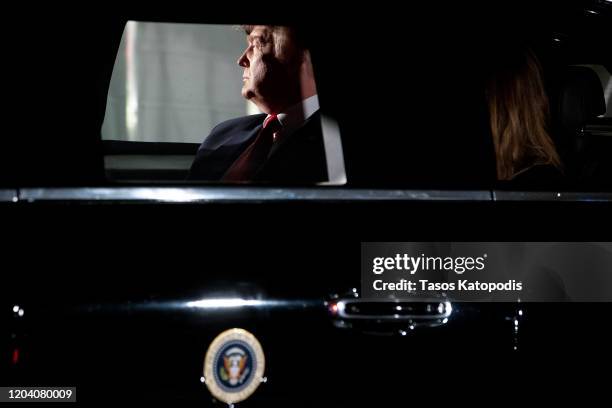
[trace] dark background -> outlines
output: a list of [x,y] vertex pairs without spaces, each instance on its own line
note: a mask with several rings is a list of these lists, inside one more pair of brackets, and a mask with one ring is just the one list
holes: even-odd
[[[3,183],[8,187],[35,186],[104,185],[99,135],[111,71],[124,22],[128,19],[222,23],[296,21],[310,28],[316,45],[313,49],[322,106],[340,121],[349,175],[353,185],[376,187],[449,184],[463,188],[489,186],[493,175],[492,154],[482,122],[481,80],[493,45],[556,30],[592,34],[593,50],[578,48],[573,54],[600,52],[604,37],[602,25],[583,22],[580,2],[563,5],[542,2],[538,8],[514,1],[509,7],[455,4],[412,5],[408,8],[378,3],[355,6],[347,4],[330,11],[312,3],[304,13],[271,8],[260,10],[252,5],[219,7],[127,6],[23,6],[5,16],[3,28],[8,71],[3,88],[11,105],[5,119],[9,170]],[[5,305],[18,301],[34,307],[60,308],[77,303],[112,304],[152,297],[190,296],[203,288],[257,281],[268,293],[299,297],[317,297],[358,283],[361,241],[555,241],[610,240],[611,221],[609,204],[593,202],[563,203],[510,203],[406,202],[165,205],[114,203],[24,203],[0,205],[4,239],[1,295]],[[504,398],[506,394],[527,400],[527,389],[543,392],[549,402],[570,393],[584,397],[604,392],[599,368],[609,366],[610,352],[606,336],[610,305],[544,305],[537,314],[532,347],[518,368],[500,373],[491,359],[485,370],[468,358],[446,363],[443,373],[453,372],[452,394],[432,386],[425,395],[413,392],[410,397],[472,400],[472,396]],[[316,384],[328,384],[329,365],[322,363],[306,373],[299,392],[318,398]],[[307,345],[319,332],[288,330],[282,324],[275,329],[289,348],[294,341]],[[430,373],[429,360],[415,350],[400,361]],[[70,360],[93,350],[91,343],[79,343],[71,349]],[[372,340],[363,350],[347,341],[348,350],[365,355],[381,345]],[[60,327],[49,334],[59,337],[71,331]],[[407,385],[390,382],[385,385],[394,390]],[[105,340],[122,339],[111,330]],[[405,403],[404,395],[386,396]],[[371,389],[374,400],[383,387]],[[121,367],[100,374],[121,373]],[[454,79],[450,85],[445,79],[451,72]],[[350,373],[343,380],[351,387]],[[444,364],[444,353],[435,363]]]

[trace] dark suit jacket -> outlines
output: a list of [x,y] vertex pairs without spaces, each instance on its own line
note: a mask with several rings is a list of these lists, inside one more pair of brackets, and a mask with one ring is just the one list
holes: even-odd
[[[275,143],[266,162],[256,175],[254,181],[290,184],[309,184],[328,180],[325,152],[322,137],[320,114],[316,112],[301,127],[291,134],[286,135]],[[189,174],[188,180],[203,180],[216,181],[221,180],[224,174],[245,149],[252,143],[262,128],[266,114],[259,114],[234,119],[223,122],[215,127],[199,148]]]

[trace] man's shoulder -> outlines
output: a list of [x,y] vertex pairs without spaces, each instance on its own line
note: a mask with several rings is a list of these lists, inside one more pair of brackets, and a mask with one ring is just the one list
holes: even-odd
[[215,149],[222,145],[232,141],[232,135],[236,135],[240,139],[247,136],[258,126],[262,124],[267,114],[256,114],[230,119],[220,123],[213,128],[202,144],[201,149]]
[[264,120],[267,115],[262,113],[262,114],[251,115],[230,119],[220,123],[211,131],[211,134],[220,131],[228,130],[232,129],[241,130],[249,130],[263,123]]

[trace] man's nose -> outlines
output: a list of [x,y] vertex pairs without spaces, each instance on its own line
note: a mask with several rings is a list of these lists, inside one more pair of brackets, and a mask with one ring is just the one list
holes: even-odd
[[247,48],[239,58],[237,61],[237,64],[242,67],[246,67],[245,68],[249,67],[249,61],[247,56],[248,48]]

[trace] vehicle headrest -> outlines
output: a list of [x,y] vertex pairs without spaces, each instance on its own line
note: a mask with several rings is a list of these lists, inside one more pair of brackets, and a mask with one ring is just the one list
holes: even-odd
[[560,75],[558,93],[552,107],[553,113],[562,129],[568,131],[574,131],[581,127],[589,120],[605,113],[606,109],[603,89],[600,81],[596,73],[588,67],[573,66],[566,67]]

